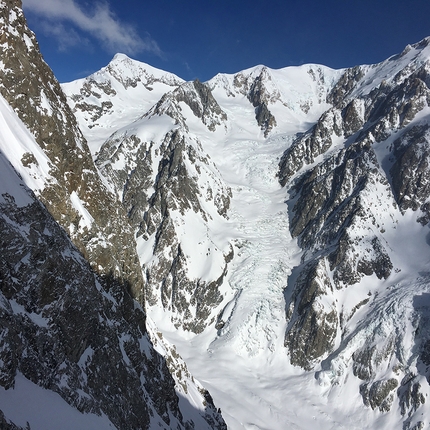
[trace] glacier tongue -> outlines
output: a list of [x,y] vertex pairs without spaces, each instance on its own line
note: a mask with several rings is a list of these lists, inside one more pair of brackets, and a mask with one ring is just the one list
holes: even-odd
[[[284,294],[285,282],[297,260],[298,249],[290,238],[287,208],[285,204],[286,194],[276,179],[277,160],[282,153],[288,137],[279,135],[263,144],[257,141],[244,140],[228,142],[223,148],[224,154],[216,154],[221,158],[229,158],[229,168],[235,167],[235,185],[232,189],[232,205],[229,215],[232,228],[230,236],[235,238],[235,251],[237,256],[232,262],[227,280],[235,296],[227,303],[218,318],[217,327],[220,327],[217,338],[211,343],[211,350],[222,347],[227,343],[240,355],[251,356],[256,355],[268,349],[273,352],[281,340],[283,343],[283,333],[285,329],[285,305]],[[221,173],[226,177],[230,176],[226,165]]]

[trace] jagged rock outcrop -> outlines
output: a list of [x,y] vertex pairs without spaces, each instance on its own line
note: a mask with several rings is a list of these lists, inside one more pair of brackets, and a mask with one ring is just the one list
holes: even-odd
[[[1,2],[0,17],[3,32],[1,37],[0,52],[3,66],[0,70],[0,92],[33,134],[49,160],[49,172],[46,172],[46,185],[38,191],[38,195],[54,217],[67,232],[95,270],[106,278],[114,279],[131,289],[135,297],[143,300],[143,279],[135,250],[133,234],[129,226],[123,209],[103,185],[94,166],[87,144],[79,128],[58,82],[40,54],[37,42],[34,35],[28,28],[19,1]],[[21,162],[29,167],[35,160],[34,154],[29,154]],[[86,215],[90,221],[85,222]]]
[[[273,128],[277,125],[276,120],[268,108],[268,104],[271,98],[266,89],[265,83],[264,81],[271,79],[270,74],[268,73],[266,68],[263,68],[260,75],[255,80],[252,84],[247,95],[248,98],[255,108],[256,118],[258,124],[264,132],[265,138]],[[280,97],[279,93],[277,93],[275,97]]]
[[[385,189],[384,199],[380,198],[382,205],[390,205],[386,201],[391,199],[391,205],[395,204],[387,180],[380,174],[378,162],[370,144],[356,143],[341,151],[305,174],[295,183],[295,188],[300,191],[300,196],[293,209],[294,213],[291,223],[291,230],[294,237],[299,237],[299,243],[306,251],[303,257],[304,260],[315,253],[327,252],[330,269],[333,273],[334,285],[338,288],[356,283],[362,276],[376,273],[379,278],[387,278],[392,266],[379,238],[383,226],[378,213],[369,210],[368,201],[375,186]],[[369,230],[367,235],[357,234],[357,228]],[[367,227],[369,224],[379,230],[379,235],[372,232],[373,227]]]
[[[88,263],[70,241],[66,234],[31,192],[21,183],[20,195],[12,195],[2,188],[0,204],[0,222],[2,258],[0,264],[0,282],[1,294],[0,385],[7,390],[13,390],[17,372],[35,384],[59,394],[64,400],[82,413],[105,414],[117,429],[151,428],[157,420],[162,428],[187,428],[189,418],[181,414],[175,390],[175,382],[170,373],[165,359],[155,351],[147,335],[144,311],[125,289],[115,283],[107,283],[93,272]],[[213,409],[206,412],[211,422],[209,428],[223,428],[222,420]],[[10,165],[7,172],[3,171],[3,178],[7,176],[10,182],[20,182]],[[186,386],[190,378],[177,378]]]
[[330,297],[330,293],[333,288],[325,270],[325,263],[322,259],[302,271],[296,283],[290,307],[287,314],[287,318],[290,322],[285,339],[285,344],[290,350],[290,359],[292,364],[300,366],[308,370],[312,368],[311,363],[329,351],[334,347],[334,343],[339,323],[334,297]]
[[154,115],[161,115],[165,114],[174,119],[176,123],[181,125],[185,130],[189,130],[186,120],[182,113],[181,103],[184,103],[203,124],[211,131],[215,131],[218,126],[225,125],[227,119],[227,115],[221,108],[214,98],[208,85],[196,79],[192,82],[187,82],[179,86],[171,92],[165,94],[160,100],[146,115],[150,117]]
[[428,142],[430,142],[430,126],[427,124],[414,126],[393,142],[393,157],[395,160],[390,170],[390,174],[392,178],[392,185],[394,194],[401,210],[405,211],[408,209],[416,210],[420,209],[423,214],[420,220],[425,226],[430,220],[430,206],[427,199],[430,195],[430,180],[428,175],[430,164],[430,148]]
[[393,403],[394,399],[394,395],[393,391],[398,387],[398,381],[394,378],[390,378],[392,379],[373,382],[370,387],[368,383],[362,384],[360,387],[360,392],[362,395],[364,404],[374,409],[378,408],[382,412],[389,412]]

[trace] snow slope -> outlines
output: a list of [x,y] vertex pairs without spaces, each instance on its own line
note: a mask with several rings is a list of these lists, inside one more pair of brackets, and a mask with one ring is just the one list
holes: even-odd
[[[46,183],[54,180],[49,173],[49,159],[36,142],[34,138],[3,97],[0,94],[0,151],[13,166],[23,179],[26,185],[36,193],[41,191],[46,185]],[[5,179],[4,184],[11,182]]]

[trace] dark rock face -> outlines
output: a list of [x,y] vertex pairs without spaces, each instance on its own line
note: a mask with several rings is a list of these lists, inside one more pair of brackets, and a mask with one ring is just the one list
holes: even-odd
[[416,375],[410,374],[405,376],[401,382],[400,393],[399,395],[400,399],[401,414],[404,416],[411,416],[413,412],[416,412],[421,405],[425,403],[425,398],[421,391],[421,386],[416,380]]
[[275,88],[268,89],[266,85],[271,83],[272,77],[269,71],[266,67],[262,67],[258,75],[259,76],[247,76],[241,72],[235,75],[233,84],[235,91],[246,96],[255,109],[255,117],[259,126],[263,132],[266,138],[270,132],[277,124],[276,119],[269,109],[270,104],[280,100],[281,96],[279,90]]
[[266,138],[268,134],[271,129],[275,126],[276,126],[276,121],[274,117],[269,110],[266,104],[264,102],[262,103],[257,105],[256,108],[256,116],[257,122],[261,129],[265,131],[265,136]]
[[337,106],[343,102],[347,98],[358,83],[365,75],[365,74],[361,66],[357,66],[349,69],[348,68],[339,80],[329,95],[327,101],[335,106]]
[[255,108],[256,115],[256,119],[258,124],[264,132],[265,137],[267,137],[268,133],[277,125],[275,117],[273,116],[268,107],[269,98],[265,89],[264,80],[266,79],[270,79],[270,75],[268,74],[266,69],[263,68],[262,72],[253,82],[247,95],[248,98]]
[[[17,371],[34,383],[59,394],[63,399],[82,413],[105,414],[118,429],[151,428],[151,423],[158,420],[162,426],[173,428],[186,428],[194,424],[188,415],[186,423],[178,406],[178,398],[175,392],[175,382],[168,370],[176,371],[177,358],[169,364],[156,352],[146,332],[144,311],[123,288],[98,278],[83,257],[41,204],[28,192],[34,203],[18,208],[12,196],[2,195],[5,202],[0,205],[0,245],[2,252],[0,267],[0,323],[1,327],[0,346],[0,386],[12,390]],[[212,404],[203,416],[210,428],[225,428],[223,421]]]
[[314,163],[316,158],[329,150],[333,142],[333,134],[338,137],[342,135],[342,120],[341,113],[335,109],[331,109],[323,114],[315,126],[308,132],[304,135],[297,138],[290,147],[283,155],[280,162],[280,166],[279,179],[282,185],[285,185],[290,178],[302,169],[302,167]]
[[339,323],[333,300],[330,308],[326,310],[324,305],[318,301],[329,296],[332,288],[330,281],[325,273],[324,261],[320,260],[302,271],[297,281],[290,307],[287,313],[287,317],[291,322],[285,338],[285,344],[290,350],[291,363],[311,371],[312,364],[316,359],[332,349],[334,345],[334,341]]
[[[356,143],[341,151],[301,177],[295,184],[295,189],[300,190],[300,195],[293,209],[294,215],[291,224],[291,231],[294,237],[299,237],[299,243],[306,251],[305,258],[317,252],[326,252],[336,288],[354,284],[364,275],[376,273],[379,278],[388,278],[392,265],[385,250],[376,236],[359,237],[352,232],[356,226],[368,221],[375,225],[379,224],[377,217],[366,209],[363,195],[377,184],[384,188],[390,197],[389,183],[380,175],[378,162],[370,144]],[[359,248],[367,246],[367,251],[360,255]]]
[[[102,184],[94,166],[87,144],[80,131],[59,84],[42,58],[34,35],[28,28],[20,7],[20,2],[1,2],[0,19],[4,30],[0,47],[1,58],[5,66],[0,72],[0,92],[35,136],[38,143],[50,160],[50,174],[53,179],[41,193],[40,198],[54,217],[66,231],[97,272],[130,287],[135,297],[143,299],[143,281],[135,249],[133,235],[122,207]],[[90,213],[94,221],[89,228],[79,228],[82,215],[76,209],[70,199],[73,192]],[[24,165],[30,163],[32,154],[28,154],[28,158],[22,161]]]
[[390,170],[392,181],[392,185],[394,194],[401,210],[405,211],[410,208],[414,210],[420,209],[423,213],[421,220],[422,224],[427,224],[430,220],[430,208],[426,201],[430,195],[430,179],[428,174],[430,165],[430,149],[429,145],[430,139],[429,125],[427,125],[413,127],[393,143],[394,148],[393,153],[396,160]]
[[23,207],[18,207],[13,196],[3,195],[4,202],[0,206],[0,246],[2,250],[0,269],[1,304],[0,311],[1,336],[0,343],[0,385],[6,389],[12,389],[17,371],[34,383],[57,393],[71,405],[83,413],[106,414],[117,429],[136,428],[150,428],[150,415],[157,414],[167,426],[172,419],[181,424],[182,418],[174,388],[174,383],[163,358],[154,351],[146,333],[144,311],[123,288],[97,277],[83,257],[42,205],[27,191],[33,203]]
[[210,89],[207,84],[202,83],[198,80],[184,83],[171,92],[167,92],[160,100],[145,116],[149,116],[166,114],[175,120],[176,123],[181,125],[188,132],[188,127],[185,119],[181,112],[182,111],[180,103],[185,103],[191,110],[195,116],[201,120],[204,125],[211,131],[215,131],[216,127],[224,124],[227,119],[227,115],[221,108],[214,98]]
[[6,419],[2,411],[0,411],[0,428],[6,430],[25,430],[24,428],[16,425],[12,422],[11,421]]
[[[227,120],[227,115],[222,110],[214,98],[209,87],[198,80],[192,82],[198,97],[193,99],[192,94],[187,94],[186,90],[178,96],[178,101],[183,101],[189,105],[196,117],[201,118],[204,124],[208,126],[209,130],[214,131],[216,126]],[[219,120],[216,121],[217,116]]]
[[374,409],[378,408],[382,412],[388,412],[391,408],[394,399],[394,395],[393,391],[398,387],[398,381],[393,378],[392,379],[380,381],[376,381],[369,386],[367,383],[360,386],[360,392],[362,395],[364,404]]

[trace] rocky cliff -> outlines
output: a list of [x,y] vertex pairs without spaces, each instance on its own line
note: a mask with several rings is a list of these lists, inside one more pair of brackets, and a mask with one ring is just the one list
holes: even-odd
[[[113,279],[132,289],[135,297],[143,298],[143,282],[138,260],[135,250],[133,235],[122,207],[116,201],[113,195],[106,190],[97,173],[85,140],[69,107],[57,80],[41,56],[35,36],[28,28],[20,7],[20,2],[2,2],[1,7],[1,22],[2,32],[0,45],[2,64],[0,71],[0,92],[33,134],[38,144],[48,158],[48,171],[43,172],[45,179],[43,187],[36,192],[49,211],[66,231],[97,272],[107,279]],[[32,163],[39,163],[34,153],[23,153],[22,163],[30,169]],[[91,220],[85,220],[88,211]]]
[[[226,244],[221,250],[211,242],[210,234],[206,232],[215,222],[224,222],[230,202],[231,192],[223,182],[216,167],[205,152],[197,136],[190,136],[188,127],[182,114],[181,105],[186,106],[203,125],[212,131],[227,118],[214,99],[208,87],[196,81],[181,85],[173,91],[165,94],[140,120],[112,135],[101,147],[96,160],[96,165],[120,198],[136,231],[139,249],[145,248],[148,259],[144,263],[146,270],[147,300],[150,305],[159,305],[172,312],[172,320],[176,325],[198,333],[213,321],[213,311],[221,302],[223,297],[219,290],[231,258],[232,249]],[[202,270],[192,270],[197,258],[201,260],[201,252],[212,265],[212,277],[202,280]],[[193,229],[202,231],[199,245],[187,238]]]
[[[48,390],[57,394],[80,413],[106,418],[117,429],[142,428],[188,428],[195,425],[211,428],[223,428],[223,422],[213,406],[205,401],[206,407],[193,413],[188,407],[183,415],[175,387],[179,387],[184,398],[191,389],[204,400],[205,389],[194,381],[177,353],[168,344],[158,353],[147,333],[145,312],[128,291],[116,283],[107,283],[94,272],[83,256],[72,243],[64,231],[20,179],[6,159],[2,155],[1,224],[1,244],[2,254],[0,271],[1,291],[1,394],[4,414],[19,422],[26,417],[32,426],[31,404],[40,401],[33,397],[27,405],[11,407],[7,399],[22,377],[45,390],[40,393],[43,399]],[[9,419],[2,428],[15,428]],[[101,420],[98,428],[108,428]],[[42,407],[41,415],[48,414]]]

